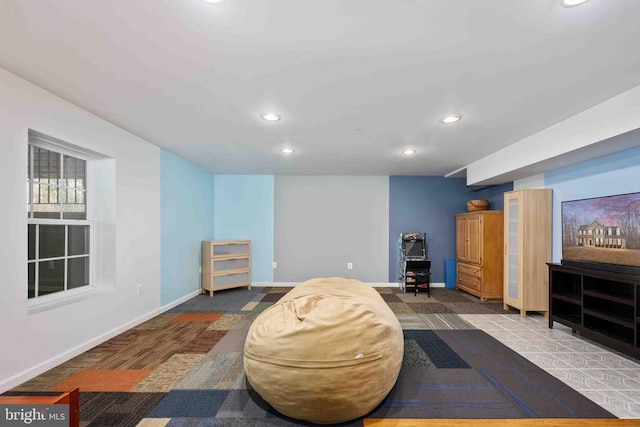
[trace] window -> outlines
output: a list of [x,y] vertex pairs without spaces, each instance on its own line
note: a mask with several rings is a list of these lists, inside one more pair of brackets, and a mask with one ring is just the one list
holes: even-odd
[[51,294],[64,292],[91,285],[92,269],[92,225],[87,207],[87,201],[91,196],[88,192],[88,159],[75,151],[43,141],[43,137],[37,137],[29,133],[27,182],[28,204],[28,256],[27,260],[28,280],[28,299],[36,299]]

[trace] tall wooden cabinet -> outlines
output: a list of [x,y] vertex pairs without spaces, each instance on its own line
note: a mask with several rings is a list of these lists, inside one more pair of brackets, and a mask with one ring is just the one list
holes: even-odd
[[242,287],[246,286],[251,290],[251,241],[247,240],[241,240],[237,241],[202,241],[202,293],[209,292],[209,296],[213,296],[214,291],[238,287]]
[[492,299],[501,299],[503,295],[503,259],[502,255],[503,239],[503,211],[487,210],[475,212],[456,214],[456,230],[457,288],[476,296],[483,300]]
[[521,316],[525,317],[527,311],[534,311],[543,312],[548,316],[548,282],[549,276],[546,262],[551,262],[552,250],[552,189],[525,189],[504,193],[504,295],[503,299],[505,310],[510,306],[520,310]]

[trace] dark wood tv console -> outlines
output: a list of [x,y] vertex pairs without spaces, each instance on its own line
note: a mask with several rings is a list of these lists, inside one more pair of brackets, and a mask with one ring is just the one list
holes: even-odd
[[549,269],[549,328],[553,328],[553,322],[555,321],[570,327],[574,332],[635,358],[640,358],[640,276],[589,269],[552,263],[548,263]]

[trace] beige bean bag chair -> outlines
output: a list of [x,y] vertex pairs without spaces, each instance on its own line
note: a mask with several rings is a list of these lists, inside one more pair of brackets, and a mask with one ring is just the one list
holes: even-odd
[[396,382],[403,358],[404,342],[401,325],[394,314],[376,290],[360,281],[335,277],[310,280],[294,288],[275,304],[264,311],[256,318],[249,329],[244,348],[244,365],[248,381],[259,394],[279,412],[289,417],[322,424],[343,422],[366,415],[384,399]]

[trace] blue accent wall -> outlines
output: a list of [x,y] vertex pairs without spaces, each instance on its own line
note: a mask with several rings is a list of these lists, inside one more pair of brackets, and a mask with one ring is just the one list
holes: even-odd
[[[564,201],[611,195],[640,192],[640,147],[639,147],[570,166],[545,173],[545,187],[553,189],[553,262],[559,262],[562,256],[561,223],[561,202]],[[640,144],[640,132],[636,132],[638,140]]]
[[431,282],[438,283],[445,283],[445,271],[444,260],[455,259],[456,232],[455,227],[455,214],[467,212],[466,201],[472,199],[489,200],[491,210],[503,210],[505,192],[513,190],[513,182],[502,185],[475,188],[466,186],[466,179],[425,176],[389,176],[390,215],[389,234],[389,282],[394,283],[398,281],[399,256],[398,241],[401,232],[427,232],[428,256],[432,263]]
[[466,185],[466,179],[423,176],[389,176],[389,282],[398,283],[399,254],[398,243],[400,232],[425,232],[427,237],[428,251],[428,258],[432,261],[431,276],[431,281],[435,283],[444,283],[444,259],[455,259],[455,213],[466,212],[466,202],[469,198],[469,192]]
[[215,240],[252,240],[252,282],[273,282],[273,270],[271,264],[274,259],[274,177],[270,175],[216,175],[215,184]]
[[[184,159],[162,149],[160,154],[161,228],[161,307],[200,289],[201,284],[199,269],[201,262],[201,241],[214,239],[214,174]],[[137,251],[145,248],[136,248]]]

